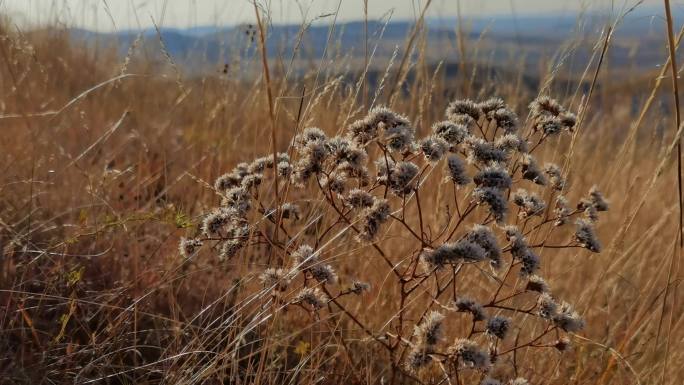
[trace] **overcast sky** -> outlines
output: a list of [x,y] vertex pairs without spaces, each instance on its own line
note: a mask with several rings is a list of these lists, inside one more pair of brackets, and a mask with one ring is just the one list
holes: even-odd
[[[21,25],[59,21],[68,25],[97,30],[125,29],[151,26],[152,20],[166,27],[185,27],[203,25],[227,25],[253,21],[254,15],[251,0],[0,0],[0,12],[10,14],[13,21]],[[461,0],[461,12],[467,16],[489,16],[515,13],[515,15],[577,12],[583,8],[591,10],[606,10],[612,7],[619,9],[633,5],[639,0]],[[262,4],[266,4],[274,23],[298,23],[302,21],[302,10],[307,13],[307,20],[326,14],[335,13],[339,4],[338,21],[363,19],[363,0],[258,0]],[[392,10],[393,20],[414,18],[426,0],[368,0],[369,19],[378,18]],[[432,17],[452,17],[457,15],[457,0],[433,0],[428,14]],[[651,6],[663,4],[661,0],[645,0],[644,5]],[[681,1],[674,1],[675,5],[681,7]]]

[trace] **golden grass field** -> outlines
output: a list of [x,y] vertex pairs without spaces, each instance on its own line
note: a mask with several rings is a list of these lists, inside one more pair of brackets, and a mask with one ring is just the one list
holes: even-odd
[[[681,384],[684,379],[684,303],[679,285],[683,276],[678,226],[677,130],[666,33],[663,27],[663,67],[630,75],[633,81],[601,64],[603,48],[611,49],[605,34],[593,38],[595,54],[584,73],[568,73],[563,62],[539,66],[540,89],[531,89],[520,81],[522,69],[511,63],[510,77],[489,77],[483,63],[465,63],[463,75],[448,77],[423,56],[428,44],[419,25],[393,59],[371,64],[382,68],[383,85],[363,83],[363,59],[338,56],[291,71],[289,59],[243,62],[239,71],[191,77],[161,51],[161,64],[131,47],[125,59],[109,49],[94,50],[72,42],[61,28],[19,33],[7,19],[0,28],[0,382],[8,384],[221,384],[479,384],[487,375],[505,383],[522,376],[532,384]],[[596,224],[602,253],[565,245],[574,231],[553,230],[547,216],[522,218],[511,207],[507,221],[535,229],[527,235],[542,263],[537,273],[547,281],[554,295],[572,304],[587,325],[581,330],[561,333],[529,313],[509,314],[514,327],[496,348],[500,353],[523,344],[544,330],[552,330],[538,343],[503,354],[486,370],[467,368],[447,354],[435,353],[431,363],[417,371],[407,367],[405,359],[416,343],[414,329],[432,309],[446,315],[439,350],[482,329],[462,313],[447,310],[461,291],[485,302],[497,288],[512,292],[510,307],[535,305],[534,293],[517,291],[527,278],[516,275],[517,263],[505,252],[503,271],[468,262],[421,276],[421,255],[444,241],[439,229],[460,233],[476,223],[491,226],[503,247],[508,242],[485,208],[477,206],[461,228],[455,205],[471,207],[473,187],[456,188],[444,179],[446,163],[427,163],[417,149],[393,154],[420,166],[419,195],[396,197],[375,183],[375,160],[388,156],[381,144],[367,146],[372,193],[387,197],[397,219],[384,224],[373,243],[356,242],[354,228],[363,226],[342,205],[342,200],[311,179],[299,187],[286,177],[276,186],[268,168],[253,195],[248,245],[229,258],[218,258],[219,248],[208,240],[199,252],[187,258],[178,253],[180,237],[200,236],[203,219],[222,201],[213,181],[240,163],[273,154],[273,144],[296,160],[306,155],[290,146],[293,137],[307,127],[319,127],[330,137],[343,133],[372,106],[384,105],[409,118],[417,139],[427,137],[453,99],[501,97],[520,118],[520,135],[535,134],[528,106],[538,95],[549,95],[580,117],[574,131],[551,136],[533,153],[539,164],[554,162],[561,166],[568,182],[562,193],[575,205],[595,184],[611,205]],[[280,293],[258,279],[267,268],[293,266],[297,248],[305,242],[320,250],[320,258],[337,272],[337,283],[316,283],[310,271],[301,273]],[[302,286],[318,287],[336,299],[317,309],[294,300]],[[299,204],[299,219],[264,214],[279,201]],[[511,172],[514,184],[536,192],[551,205],[555,193]],[[371,284],[361,295],[343,294],[355,279]],[[481,344],[491,343],[492,336],[479,333],[472,338]],[[477,42],[465,41],[459,49],[467,56]],[[554,346],[565,335],[571,346],[561,351]],[[481,168],[468,165],[471,178]]]

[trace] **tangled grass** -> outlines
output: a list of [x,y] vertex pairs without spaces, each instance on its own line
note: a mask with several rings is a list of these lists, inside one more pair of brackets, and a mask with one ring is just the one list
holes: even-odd
[[[257,384],[372,383],[599,384],[680,383],[684,337],[678,287],[683,271],[676,257],[677,203],[672,197],[676,178],[670,160],[676,142],[661,73],[638,74],[642,82],[598,69],[594,96],[586,94],[586,79],[563,73],[562,61],[540,72],[534,88],[520,82],[522,66],[510,77],[492,77],[487,64],[471,64],[469,79],[448,77],[441,66],[430,67],[421,46],[398,67],[391,58],[376,84],[365,84],[340,53],[330,51],[332,65],[294,75],[272,68],[273,120],[256,56],[225,75],[182,76],[177,67],[148,61],[135,44],[123,61],[112,51],[84,49],[58,29],[20,34],[2,25],[0,44],[0,157],[4,169],[0,177],[0,374],[2,383],[253,383]],[[280,145],[274,150],[265,139],[273,132]]]

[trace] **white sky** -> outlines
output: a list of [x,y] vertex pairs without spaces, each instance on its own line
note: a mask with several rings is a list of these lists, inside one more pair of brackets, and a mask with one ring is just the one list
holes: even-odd
[[[0,0],[0,13],[9,14],[14,22],[20,25],[52,23],[58,21],[72,27],[81,27],[101,31],[152,26],[152,20],[166,27],[188,27],[202,25],[228,25],[251,21],[255,18],[251,0]],[[516,13],[515,15],[576,12],[585,7],[591,10],[605,10],[613,5],[617,9],[634,4],[639,0],[461,0],[461,12],[467,16],[481,16]],[[339,3],[338,20],[345,21],[363,19],[363,0],[258,0],[262,4],[268,4],[273,23],[300,23],[303,19],[299,8],[308,10],[307,20],[320,15],[334,13]],[[414,18],[426,0],[368,0],[369,19],[378,18],[393,9],[393,20]],[[457,15],[457,0],[434,0],[428,13],[432,17],[452,17]],[[662,5],[662,0],[644,0],[646,6]]]

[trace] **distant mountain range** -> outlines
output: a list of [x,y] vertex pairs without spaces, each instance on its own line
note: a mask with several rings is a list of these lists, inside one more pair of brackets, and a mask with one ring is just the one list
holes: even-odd
[[[484,48],[479,53],[483,59],[503,59],[523,53],[531,63],[545,57],[551,57],[567,39],[586,37],[588,42],[595,42],[606,25],[607,17],[593,14],[583,16],[554,14],[542,16],[500,16],[489,18],[467,18],[461,28],[466,32],[470,42],[479,40]],[[71,36],[77,40],[100,45],[115,45],[123,55],[140,35],[148,52],[160,52],[160,36],[168,53],[180,63],[199,69],[230,63],[237,56],[254,55],[256,47],[254,26],[246,24],[226,27],[204,26],[184,29],[162,28],[158,34],[155,29],[101,33],[80,29],[71,29]],[[319,24],[310,25],[299,40],[301,25],[271,25],[268,30],[267,48],[270,55],[289,58],[294,49],[298,47],[298,58],[303,60],[320,58],[325,49],[353,58],[363,56],[364,48],[364,21],[338,23],[332,32],[329,25]],[[629,14],[617,29],[610,54],[611,63],[618,66],[630,64],[640,67],[656,66],[662,62],[665,56],[664,21],[655,8],[641,8]],[[388,23],[368,21],[369,44],[372,49],[377,45],[376,56],[388,57],[397,46],[402,47],[414,24],[408,21],[392,21]],[[446,56],[454,57],[458,22],[455,18],[427,19],[429,58],[442,61]],[[581,46],[575,53],[580,61],[589,57],[591,49]],[[676,9],[676,20],[684,19],[684,10]]]

